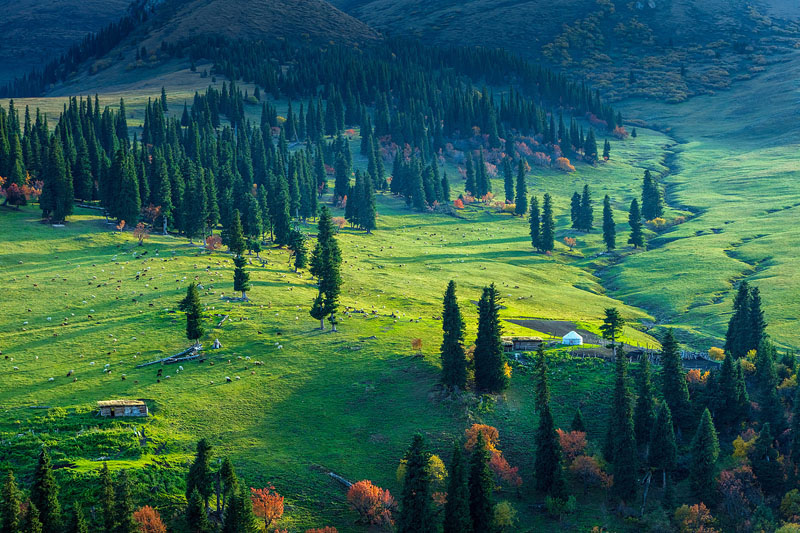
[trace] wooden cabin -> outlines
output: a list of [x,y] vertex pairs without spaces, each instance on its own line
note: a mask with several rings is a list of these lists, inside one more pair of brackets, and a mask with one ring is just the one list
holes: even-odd
[[519,336],[507,336],[502,338],[504,350],[506,352],[529,352],[536,351],[543,344],[543,340],[541,337],[531,336],[527,336],[523,337]]
[[145,402],[141,400],[110,400],[108,401],[101,401],[97,402],[100,411],[100,415],[106,417],[146,417],[149,413],[148,408]]

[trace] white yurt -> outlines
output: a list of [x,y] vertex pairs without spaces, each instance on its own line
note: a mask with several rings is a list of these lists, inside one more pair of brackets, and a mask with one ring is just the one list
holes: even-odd
[[571,331],[562,337],[562,345],[578,346],[583,344],[583,339],[581,335],[574,331]]

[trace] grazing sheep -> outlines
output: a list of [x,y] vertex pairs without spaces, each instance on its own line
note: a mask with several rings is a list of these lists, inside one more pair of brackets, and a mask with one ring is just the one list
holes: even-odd
[[179,370],[182,371],[185,369],[181,366],[179,366]]
[[52,378],[51,376],[48,380],[48,382],[53,382],[54,380],[53,376]]
[[232,379],[230,377],[226,376],[226,382],[230,383],[231,381],[232,383]]
[[73,375],[74,371],[75,370],[70,370],[66,375],[66,377],[71,377]]
[[14,370],[19,370],[19,367],[18,366],[14,366],[13,369]]

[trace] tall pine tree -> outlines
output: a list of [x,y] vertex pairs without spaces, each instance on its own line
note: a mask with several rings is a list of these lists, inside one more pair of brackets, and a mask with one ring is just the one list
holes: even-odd
[[467,364],[463,342],[464,338],[465,325],[457,302],[455,281],[450,280],[444,296],[442,320],[443,340],[441,347],[442,375],[442,381],[444,385],[464,390],[466,386],[467,372]]

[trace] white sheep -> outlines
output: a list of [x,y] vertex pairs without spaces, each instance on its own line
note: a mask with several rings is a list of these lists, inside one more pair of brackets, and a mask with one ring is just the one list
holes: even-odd
[[19,367],[18,366],[14,366],[13,369],[13,370],[17,371],[15,370],[19,370]]
[[48,380],[48,382],[53,382],[54,380],[53,376],[52,378],[51,376]]
[[94,366],[95,364],[95,362],[93,361],[89,363],[90,366]]
[[179,366],[179,370],[182,371],[185,369],[181,366]]

